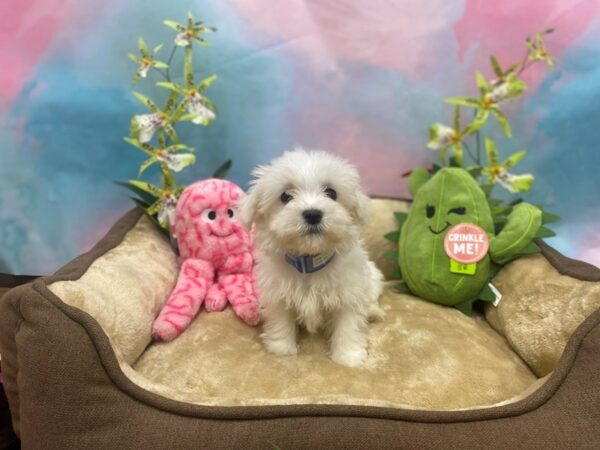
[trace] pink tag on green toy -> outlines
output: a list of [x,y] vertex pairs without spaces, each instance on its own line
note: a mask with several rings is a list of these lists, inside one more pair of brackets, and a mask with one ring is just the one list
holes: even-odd
[[487,253],[489,246],[489,240],[485,231],[477,225],[466,223],[462,223],[454,226],[446,233],[444,240],[444,248],[447,255],[453,260],[464,265],[469,265],[477,262],[484,258]]

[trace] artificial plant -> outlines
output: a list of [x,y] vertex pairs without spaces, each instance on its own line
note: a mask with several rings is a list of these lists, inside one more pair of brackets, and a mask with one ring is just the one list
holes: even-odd
[[[411,210],[416,207],[418,190],[430,180],[434,183],[429,189],[434,193],[444,192],[444,196],[436,196],[437,201],[442,199],[449,204],[453,201],[433,180],[438,172],[448,167],[459,169],[474,182],[459,181],[460,175],[447,173],[449,182],[460,183],[474,193],[470,199],[481,190],[481,198],[485,204],[485,211],[491,213],[489,227],[485,218],[483,227],[492,240],[501,235],[500,244],[514,232],[515,218],[523,214],[526,209],[533,214],[531,208],[525,208],[521,196],[506,201],[492,195],[495,186],[500,185],[512,194],[527,192],[531,189],[535,179],[532,174],[515,174],[510,171],[526,154],[524,149],[502,159],[494,141],[486,132],[491,117],[509,139],[513,136],[509,121],[502,109],[503,104],[522,96],[527,86],[520,76],[536,62],[545,62],[550,69],[553,65],[553,59],[547,52],[543,38],[554,30],[547,30],[536,34],[534,39],[526,38],[526,52],[523,60],[503,68],[495,56],[491,56],[490,60],[495,79],[489,80],[480,72],[476,72],[476,81],[479,92],[478,98],[462,97],[447,98],[444,103],[455,104],[452,126],[436,123],[430,127],[430,139],[427,145],[431,150],[440,150],[440,162],[427,169],[419,168],[409,173],[409,190],[416,198]],[[406,292],[408,288],[406,281],[409,256],[425,255],[423,250],[427,245],[414,236],[408,240],[403,232],[408,215],[398,211],[395,215],[400,230],[387,234],[386,238],[399,246],[399,250],[388,252],[387,257],[399,264],[392,276],[404,279],[396,288]],[[527,245],[513,246],[512,251],[498,257],[492,256],[492,261],[484,271],[486,278],[491,279],[502,265],[519,256],[539,252],[540,248],[533,239],[554,236],[554,232],[543,225],[559,220],[558,216],[544,211],[540,205],[534,205],[540,210],[540,223],[533,235],[527,234]],[[442,290],[434,296],[440,303],[458,305],[461,300],[468,301],[471,294],[450,299],[449,291]],[[488,289],[478,293],[483,300],[493,300],[493,292]],[[469,120],[464,119],[463,108],[473,110]],[[461,195],[460,185],[453,185],[454,197]],[[433,206],[433,199],[426,205],[422,204],[423,214],[430,214],[425,209]],[[429,261],[426,265],[431,270],[448,270],[448,268],[437,268]],[[401,246],[408,246],[412,243],[418,247],[409,251]],[[414,281],[413,290],[420,283]],[[470,311],[470,304],[463,311]],[[424,284],[434,285],[425,280]],[[437,237],[429,238],[433,242]],[[492,246],[490,252],[495,253]]]
[[[132,84],[136,85],[141,79],[147,79],[152,72],[161,77],[161,81],[156,82],[155,86],[168,90],[168,96],[161,108],[152,98],[134,90],[133,95],[150,111],[144,114],[136,114],[131,118],[130,135],[123,139],[147,155],[147,159],[140,165],[137,179],[119,183],[134,193],[132,200],[165,230],[172,224],[177,200],[185,186],[176,183],[175,174],[196,163],[194,148],[180,141],[177,131],[178,125],[182,122],[190,122],[197,125],[207,126],[216,118],[217,110],[215,106],[204,94],[216,79],[214,74],[196,82],[193,64],[193,55],[196,45],[207,46],[211,44],[202,36],[217,30],[194,19],[192,13],[188,13],[186,25],[165,19],[164,24],[176,32],[172,48],[167,61],[163,62],[156,58],[164,44],[157,45],[151,51],[142,37],[138,39],[139,55],[129,54],[129,58],[138,65]],[[140,178],[148,168],[157,164],[161,174],[161,186],[154,185]],[[184,51],[182,76],[179,83],[172,78],[173,60],[179,49]],[[226,161],[212,176],[220,178],[225,176],[231,165],[231,161]]]

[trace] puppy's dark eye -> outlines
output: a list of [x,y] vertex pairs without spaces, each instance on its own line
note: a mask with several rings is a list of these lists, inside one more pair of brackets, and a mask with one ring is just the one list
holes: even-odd
[[286,192],[283,192],[280,197],[281,202],[284,204],[286,204],[290,202],[293,198],[293,197]]
[[428,218],[432,218],[435,214],[435,207],[431,205],[427,205],[426,208],[426,214]]
[[337,193],[333,188],[327,187],[324,191],[327,196],[331,199],[335,201],[337,198]]
[[232,209],[228,209],[228,211],[227,212],[229,217],[232,218],[234,215],[234,211]]
[[456,207],[458,208],[453,208],[449,210],[449,214],[455,214],[462,215],[466,214],[466,208],[464,207]]

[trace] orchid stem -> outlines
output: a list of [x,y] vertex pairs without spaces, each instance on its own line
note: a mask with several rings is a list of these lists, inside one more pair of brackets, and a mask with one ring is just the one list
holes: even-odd
[[169,66],[166,69],[166,78],[168,82],[171,82],[170,71],[170,66],[173,59],[175,53],[177,49],[177,47],[175,44],[172,49],[166,64]]

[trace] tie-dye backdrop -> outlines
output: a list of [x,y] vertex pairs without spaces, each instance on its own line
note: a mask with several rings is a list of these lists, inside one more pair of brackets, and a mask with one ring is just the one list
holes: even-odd
[[187,10],[220,29],[201,58],[206,72],[220,75],[210,93],[221,114],[211,127],[184,127],[183,138],[199,148],[199,161],[187,180],[207,176],[227,157],[235,160],[231,178],[246,187],[251,167],[296,144],[329,149],[357,163],[371,194],[406,196],[405,180],[400,175],[410,168],[432,162],[436,155],[424,147],[428,126],[450,112],[440,101],[447,96],[474,93],[474,69],[488,70],[488,55],[493,52],[504,62],[521,59],[525,34],[553,26],[558,30],[547,38],[548,47],[559,61],[554,71],[534,70],[525,78],[532,88],[523,100],[509,108],[515,139],[502,145],[507,149],[527,148],[530,154],[518,169],[538,175],[531,201],[541,202],[564,217],[552,244],[569,255],[600,264],[600,19],[600,3],[596,0],[502,0],[367,0],[153,0],[2,0],[0,12],[0,272],[47,274],[92,245],[130,205],[126,193],[111,182],[134,176],[143,155],[121,141],[128,132],[130,114],[141,110],[129,91],[134,68],[126,53],[136,50],[136,38],[142,34],[151,45],[172,39],[172,31],[162,25],[162,19],[184,20]]

